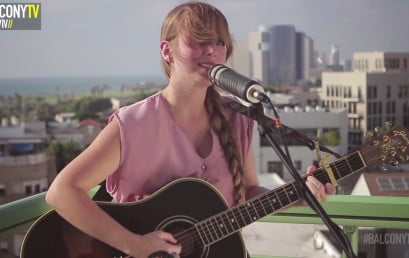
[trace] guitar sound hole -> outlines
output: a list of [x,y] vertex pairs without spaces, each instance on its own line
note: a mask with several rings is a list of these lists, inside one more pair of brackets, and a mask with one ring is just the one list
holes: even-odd
[[200,238],[194,229],[194,225],[197,221],[192,218],[184,216],[175,216],[170,218],[169,218],[158,225],[157,230],[162,230],[171,233],[178,241],[178,243],[182,244],[182,251],[180,257],[185,258],[206,258],[209,250],[207,246],[205,248]]

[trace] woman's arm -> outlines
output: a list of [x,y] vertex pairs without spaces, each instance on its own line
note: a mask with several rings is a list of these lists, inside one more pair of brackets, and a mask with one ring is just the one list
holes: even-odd
[[[250,148],[249,152],[246,159],[244,170],[244,176],[246,192],[246,200],[254,197],[269,190],[259,185],[259,182],[258,182],[253,148]],[[328,183],[324,186],[319,180],[314,177],[312,172],[317,169],[313,166],[309,166],[306,173],[311,175],[307,177],[306,184],[307,186],[319,201],[325,201],[328,195],[334,194],[336,190],[332,185]],[[306,205],[305,201],[302,201],[302,205]],[[299,203],[294,204],[298,205]]]
[[55,179],[47,193],[46,200],[60,215],[79,229],[100,240],[126,253],[135,257],[146,257],[154,251],[163,250],[170,252],[180,252],[180,247],[176,245],[172,245],[167,242],[174,243],[177,241],[169,234],[164,232],[156,232],[143,236],[137,235],[131,232],[118,223],[95,204],[88,196],[88,191],[102,181],[111,174],[118,168],[120,160],[120,136],[118,122],[111,122],[104,128],[92,144],[62,170]]

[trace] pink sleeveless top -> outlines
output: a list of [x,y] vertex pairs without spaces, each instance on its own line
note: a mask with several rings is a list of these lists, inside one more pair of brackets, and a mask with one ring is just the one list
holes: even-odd
[[[121,150],[121,157],[120,164],[117,170],[107,178],[107,190],[117,202],[125,202],[138,200],[145,195],[149,195],[173,180],[184,177],[191,177],[203,179],[215,186],[221,193],[230,206],[235,205],[234,198],[233,180],[223,153],[217,134],[212,130],[213,143],[211,152],[207,157],[203,158],[198,155],[193,144],[173,118],[169,104],[163,96],[161,91],[141,101],[121,108],[110,117],[109,121],[116,121],[120,127]],[[234,112],[230,120],[243,162],[251,146],[253,121],[242,115]]]

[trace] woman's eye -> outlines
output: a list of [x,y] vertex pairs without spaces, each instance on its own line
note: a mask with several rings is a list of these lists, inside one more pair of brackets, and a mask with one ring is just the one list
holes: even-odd
[[219,39],[218,41],[217,39],[216,45],[224,46],[225,44],[223,40]]

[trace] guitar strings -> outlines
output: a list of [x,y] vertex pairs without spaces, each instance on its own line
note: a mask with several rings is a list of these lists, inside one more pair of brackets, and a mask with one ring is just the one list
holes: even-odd
[[[245,225],[248,225],[247,221],[254,222],[254,218],[258,219],[267,215],[277,210],[271,202],[270,200],[273,193],[278,199],[282,207],[289,205],[301,199],[293,181],[286,184],[267,194],[256,199],[258,204],[254,201],[252,205],[248,206],[249,202],[243,205],[237,207],[232,210],[227,210],[218,214],[219,215],[212,216],[198,223],[197,222],[197,227],[193,226],[175,235],[175,236],[183,246],[188,247],[188,248],[193,246],[197,243],[202,243],[205,247],[204,238],[202,242],[201,236],[206,237],[206,240],[211,240],[209,244],[227,236],[228,235],[232,234],[242,228],[240,221]],[[332,163],[341,179],[343,177],[342,172],[347,171],[351,171],[352,168],[350,164],[347,164],[348,161],[348,156],[344,157],[346,162],[342,162],[342,160],[338,160]],[[322,182],[328,182],[328,177],[323,169],[319,169],[313,173],[315,177]],[[291,200],[292,195],[288,195],[287,189],[290,185],[294,189],[297,196],[296,200]],[[229,217],[228,212],[231,212],[239,228],[236,229],[231,222],[231,218]],[[285,196],[290,202],[283,206],[281,201]],[[243,220],[238,219],[234,214],[234,211],[238,211]],[[266,209],[269,205],[274,210],[271,212],[267,212]],[[255,214],[252,215],[253,211],[249,210],[249,207],[253,207]],[[225,225],[230,225],[231,230]],[[207,232],[203,226],[203,225],[207,227]],[[218,219],[220,218],[221,224],[219,224]],[[262,216],[258,215],[264,211]],[[218,232],[222,233],[220,238]],[[223,218],[223,214],[228,219]],[[218,226],[223,224],[223,228]],[[202,230],[199,229],[201,225]],[[210,236],[206,233],[210,233]],[[215,224],[212,220],[216,222]]]
[[[209,233],[210,233],[217,238],[211,237],[213,243],[214,239],[218,240],[219,236],[218,231],[222,234],[220,235],[228,235],[229,233],[233,233],[238,230],[228,221],[230,225],[233,230],[229,230],[227,226],[225,230],[220,229],[221,228],[214,225],[216,224],[210,220],[214,219],[218,223],[217,218],[219,217],[223,224],[223,225],[227,224],[223,216],[224,214],[228,218],[227,212],[223,212],[219,216],[214,216],[202,221],[202,224],[205,224],[208,229]],[[277,194],[274,194],[280,199],[286,197],[291,201],[286,206],[301,199],[297,191],[291,183],[276,189]],[[202,240],[195,236],[192,239],[192,233],[196,233],[200,234],[202,232],[196,232],[195,228],[192,227],[182,233],[180,237],[177,237],[182,244],[186,243],[187,237],[189,242],[193,242],[193,246],[197,240]],[[266,203],[272,206],[271,202],[269,200],[266,195],[260,198],[259,204],[255,203],[252,205],[258,217],[263,217],[258,215],[261,211],[261,207],[264,211],[264,216],[270,213],[266,212],[265,209]],[[240,206],[236,209],[240,212],[244,225],[248,225],[247,220],[253,221],[252,211],[249,210],[248,207]],[[297,195],[297,200],[292,201],[286,192],[286,187],[291,186],[294,188]],[[315,176],[319,177],[320,181],[325,180],[325,174],[323,173],[316,172]],[[240,220],[236,218],[236,219],[240,225]],[[243,212],[243,208],[244,208],[246,212]],[[273,206],[273,211],[276,210]],[[209,238],[206,234],[206,238],[209,239]],[[258,208],[259,212],[256,212]],[[279,205],[283,206],[282,204]],[[227,234],[225,232],[226,230]]]
[[[230,222],[230,220],[226,220],[233,230],[233,231],[228,229],[226,225],[225,230],[220,229],[220,227],[216,226],[214,222],[210,221],[213,219],[217,222],[217,217],[222,221],[223,225],[227,224],[223,216],[224,214],[228,218],[227,212],[223,212],[218,216],[213,216],[201,222],[201,224],[205,224],[207,228],[209,233],[211,234],[211,239],[207,236],[205,231],[206,238],[212,240],[211,242],[220,238],[218,232],[219,231],[223,238],[223,235],[227,235],[233,233],[238,230]],[[275,192],[279,193],[275,194],[279,200],[286,197],[291,201],[284,206],[286,206],[301,199],[293,184],[290,183],[278,188]],[[196,228],[192,227],[178,234],[178,235],[182,235],[177,237],[182,244],[186,243],[186,239],[194,245],[194,243],[201,239],[195,236],[193,238],[191,233],[197,233],[199,234],[203,232],[196,232]],[[244,206],[240,206],[236,208],[239,212],[243,220],[244,225],[248,225],[247,221],[249,219],[250,223],[254,221],[251,213],[254,213],[248,209],[249,208]],[[258,217],[263,217],[259,215],[261,208],[265,211],[265,209],[266,203],[272,206],[271,202],[269,201],[268,194],[260,198],[259,204],[255,203],[251,206],[253,206]],[[294,188],[297,195],[297,200],[291,200],[286,192],[286,187],[291,186]],[[319,179],[324,180],[325,174],[316,172],[315,176],[321,178]],[[242,221],[235,216],[235,218],[241,228],[240,221]],[[264,212],[264,216],[270,213]],[[278,210],[273,207],[273,211]],[[283,207],[280,200],[280,205]],[[259,212],[256,212],[258,208]],[[194,231],[192,232],[192,228]],[[215,229],[219,229],[218,231]],[[189,247],[190,245],[186,246]]]

